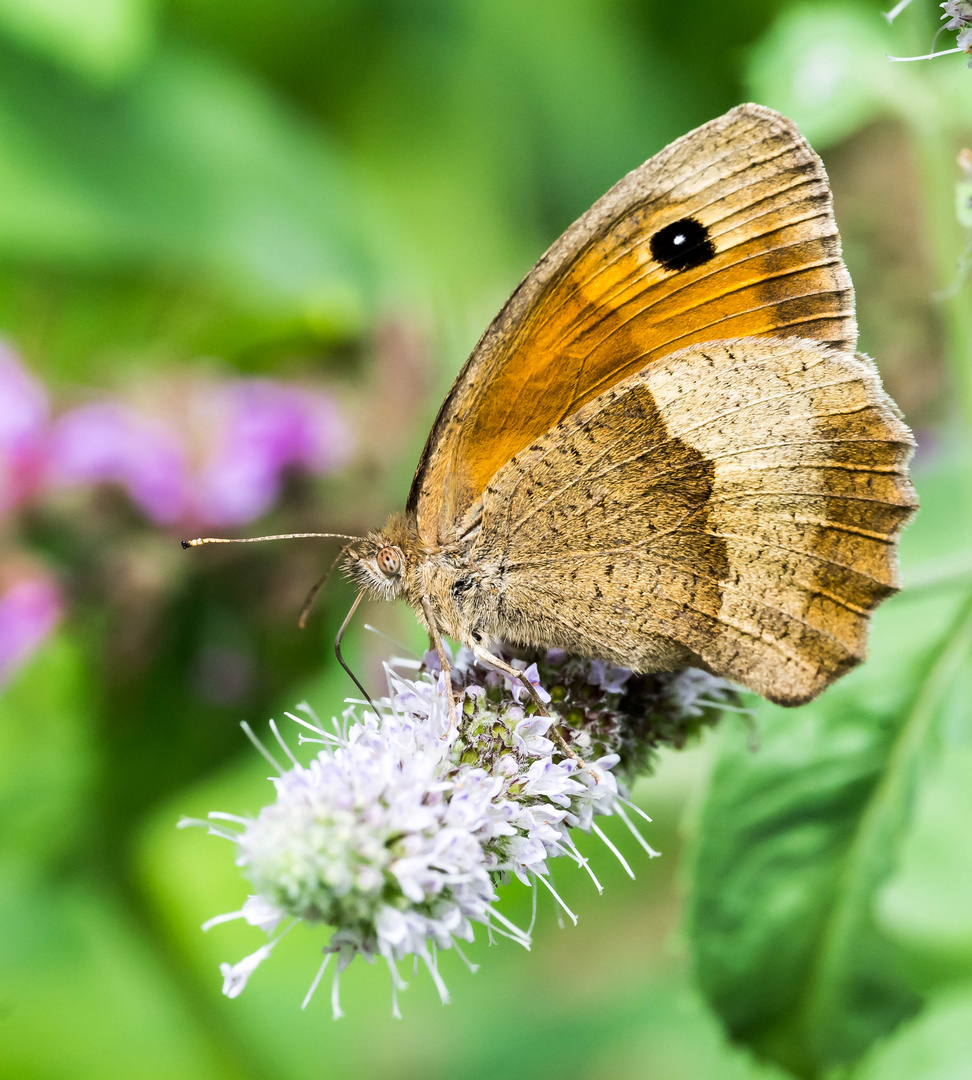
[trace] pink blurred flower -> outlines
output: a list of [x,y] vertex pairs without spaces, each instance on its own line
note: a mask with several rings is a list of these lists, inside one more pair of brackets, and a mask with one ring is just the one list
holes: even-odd
[[60,589],[50,575],[41,572],[17,581],[0,596],[0,685],[8,682],[13,673],[27,661],[56,626],[62,615],[63,605]]
[[176,435],[159,422],[139,414],[125,404],[114,402],[103,402],[76,407],[56,420],[51,433],[48,453],[47,480],[56,487],[68,487],[88,483],[112,482],[121,485],[135,504],[151,519],[160,524],[173,524],[184,516],[188,501],[188,484],[185,454]]
[[104,483],[119,485],[147,518],[160,525],[232,527],[245,524],[264,514],[279,496],[285,471],[295,466],[322,475],[348,460],[353,445],[351,432],[331,394],[264,379],[207,380],[176,378],[149,387],[149,397],[143,403],[114,396],[72,408],[51,421],[48,394],[11,350],[0,344],[0,514],[42,489],[61,490]]
[[44,439],[48,423],[49,407],[48,397],[43,385],[29,373],[12,350],[0,342],[0,512],[10,509],[37,487],[43,469]]
[[86,405],[68,411],[56,421],[51,432],[47,472],[48,482],[57,487],[106,482],[120,484],[135,504],[152,520],[160,525],[185,524],[226,527],[246,524],[266,512],[280,494],[284,470],[296,466],[318,473],[330,472],[348,458],[352,443],[350,431],[331,396],[321,391],[311,391],[266,380],[191,383],[176,409],[159,409],[152,416],[118,400]]
[[295,465],[319,474],[331,471],[347,461],[352,447],[351,432],[330,395],[263,380],[242,380],[213,387],[209,406],[215,421],[204,461],[191,483],[192,516],[197,521],[216,526],[234,526],[252,521],[267,511],[279,495],[284,470]]

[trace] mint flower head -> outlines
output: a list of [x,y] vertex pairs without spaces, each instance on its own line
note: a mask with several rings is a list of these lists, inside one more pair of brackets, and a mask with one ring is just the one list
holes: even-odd
[[650,678],[668,725],[678,716],[691,727],[733,693],[726,683],[698,671],[690,685],[682,676],[631,677],[627,672],[551,654],[523,671],[536,686],[545,675],[555,715],[539,716],[506,677],[481,667],[462,649],[452,671],[461,700],[461,719],[451,716],[442,673],[427,666],[410,678],[402,674],[402,661],[386,667],[389,692],[374,711],[358,716],[353,708],[329,731],[305,703],[289,718],[300,727],[299,741],[321,747],[308,764],[299,763],[271,721],[271,728],[289,763],[285,769],[261,746],[279,774],[272,779],[276,798],[253,819],[215,813],[203,825],[237,845],[237,863],[254,891],[239,910],[210,919],[203,929],[239,917],[268,934],[270,940],[240,962],[222,965],[225,994],[234,998],[287,930],[300,921],[333,928],[305,1005],[333,960],[332,1009],[340,1017],[339,975],[357,955],[386,962],[391,976],[393,1014],[399,1016],[397,993],[404,985],[397,964],[410,956],[427,967],[444,1003],[449,995],[437,968],[436,952],[473,941],[475,924],[529,948],[530,932],[510,922],[498,908],[498,888],[513,875],[530,887],[544,889],[575,923],[576,919],[550,882],[550,859],[565,856],[586,870],[600,891],[596,875],[575,846],[576,829],[597,834],[631,874],[630,867],[596,823],[599,816],[620,815],[650,857],[657,854],[640,835],[628,811],[634,810],[615,774],[625,755],[643,764],[650,739],[646,714],[623,721],[626,697],[642,710],[647,699],[639,684]]
[[[947,0],[940,5],[945,11],[941,18],[946,21],[945,29],[958,32],[956,41],[958,47],[972,57],[972,4],[967,0]],[[968,64],[972,68],[972,58]]]
[[[939,30],[928,53],[923,55],[903,57],[889,56],[890,61],[905,62],[933,59],[941,56],[964,52],[969,57],[968,66],[972,69],[972,2],[968,0],[945,0],[939,4],[944,13],[941,18],[944,24]],[[946,30],[958,32],[955,47],[935,51],[935,45],[941,32]],[[884,14],[890,24],[910,5],[911,0],[899,0],[892,9]]]

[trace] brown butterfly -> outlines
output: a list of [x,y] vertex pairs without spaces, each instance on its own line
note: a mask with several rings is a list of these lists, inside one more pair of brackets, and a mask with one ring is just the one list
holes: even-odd
[[784,705],[805,703],[864,658],[870,612],[898,587],[896,537],[917,505],[906,467],[915,444],[869,358],[857,353],[853,290],[841,253],[824,166],[790,120],[750,103],[685,135],[622,179],[554,243],[521,283],[472,352],[439,412],[415,473],[405,511],[346,550],[346,570],[364,595],[409,601],[445,662],[443,634],[464,643],[483,661],[518,679],[523,676],[490,650],[495,640],[536,648],[554,647],[648,673],[700,666]]

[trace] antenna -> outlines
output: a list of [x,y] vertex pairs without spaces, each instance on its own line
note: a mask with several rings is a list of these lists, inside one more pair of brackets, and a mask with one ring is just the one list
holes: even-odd
[[365,539],[361,537],[344,534],[309,532],[278,534],[247,538],[234,538],[201,537],[190,540],[182,540],[181,545],[183,549],[210,544],[234,544],[306,538],[340,538],[353,541]]
[[[183,549],[211,544],[225,544],[250,543],[267,541],[312,538],[337,538],[353,541],[362,540],[366,538],[346,534],[308,532],[304,533],[277,534],[248,538],[227,538],[203,537],[180,541]],[[340,664],[376,714],[379,715],[378,710],[368,693],[348,666],[342,655],[340,645],[345,631],[365,593],[359,593],[338,631],[335,641],[335,654]],[[310,590],[300,615],[299,626],[303,629],[316,595],[327,580],[347,550],[349,545],[345,545],[327,571]]]

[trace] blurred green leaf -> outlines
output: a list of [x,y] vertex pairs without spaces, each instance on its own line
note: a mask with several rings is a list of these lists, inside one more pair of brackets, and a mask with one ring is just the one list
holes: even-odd
[[897,869],[878,894],[876,913],[881,928],[911,953],[923,979],[929,981],[972,975],[972,768],[972,746],[946,746],[922,781],[914,815],[903,838]]
[[80,649],[65,630],[48,640],[0,694],[0,854],[8,860],[29,861],[38,867],[62,855],[76,843],[86,823],[84,810],[96,765],[91,712],[91,684]]
[[749,84],[756,99],[779,110],[795,121],[814,145],[826,145],[846,136],[887,110],[889,101],[893,99],[899,73],[888,62],[890,30],[876,8],[844,3],[803,3],[786,10],[752,52],[748,69]]
[[972,96],[968,91],[968,72],[964,64],[942,60],[912,63],[893,63],[887,56],[913,54],[915,40],[919,54],[931,43],[901,20],[891,28],[875,5],[852,2],[801,3],[785,10],[751,53],[746,76],[753,98],[789,116],[818,150],[848,136],[870,122],[883,117],[907,119],[920,128],[932,129],[959,120],[972,121]]
[[146,56],[154,36],[155,0],[0,0],[0,31],[19,43],[98,85],[110,84],[130,74]]
[[228,1080],[252,1075],[248,1067],[234,1067],[233,1052],[180,994],[180,989],[119,904],[106,894],[64,880],[29,884],[3,867],[0,873],[0,1015],[2,1019],[1,1074],[10,1080],[43,1077],[88,1080],[123,1077],[133,1080]]
[[338,336],[358,331],[375,291],[374,267],[367,231],[375,213],[364,214],[350,169],[327,140],[244,76],[201,55],[165,48],[121,92],[105,95],[87,91],[75,81],[8,50],[0,56],[0,254],[8,260],[29,263],[55,261],[81,269],[128,268],[182,273],[267,311],[297,312],[310,324]]
[[[456,363],[515,284],[553,239],[623,174],[690,127],[710,118],[711,90],[680,77],[680,70],[649,36],[634,34],[625,6],[596,0],[539,0],[527,5],[508,0],[484,4],[460,4],[436,0],[419,4],[373,4],[374,46],[359,57],[368,75],[356,87],[340,121],[347,138],[408,237],[409,256],[439,291],[448,319],[469,318],[455,346]],[[734,104],[728,94],[719,97],[722,108]]]
[[930,620],[917,625],[913,606],[909,613],[911,655],[916,654],[916,625],[938,629],[941,639],[927,655],[917,680],[903,664],[876,693],[872,688],[888,662],[853,678],[799,713],[767,708],[759,712],[760,750],[754,757],[741,730],[728,731],[701,820],[690,918],[699,979],[705,993],[734,1036],[804,1076],[820,1076],[832,1065],[852,1060],[919,1006],[919,1000],[901,975],[895,950],[874,924],[872,908],[876,892],[891,871],[931,727],[956,673],[967,663],[972,638],[972,603],[965,601],[951,627],[942,617],[954,604],[932,608]]
[[853,1074],[853,1080],[966,1080],[972,1073],[972,991],[966,990],[963,994],[943,996],[931,1002],[919,1017],[896,1032],[894,1036],[877,1046]]

